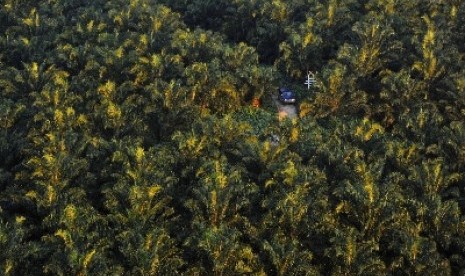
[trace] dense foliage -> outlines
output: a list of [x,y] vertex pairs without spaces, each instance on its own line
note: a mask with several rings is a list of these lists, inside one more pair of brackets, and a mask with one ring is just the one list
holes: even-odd
[[[173,0],[49,1],[3,0],[0,9],[0,265],[1,275],[316,275],[384,275],[441,275],[465,273],[465,1],[331,0]],[[271,96],[283,82],[295,89],[299,96],[299,118],[279,120]],[[317,86],[307,91],[302,82],[308,70],[316,72]],[[253,98],[261,98],[262,108],[250,107]]]

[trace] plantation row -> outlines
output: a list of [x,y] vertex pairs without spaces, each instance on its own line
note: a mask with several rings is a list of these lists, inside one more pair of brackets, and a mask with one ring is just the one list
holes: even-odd
[[[367,275],[455,275],[465,273],[465,1],[323,0],[216,0],[46,1],[4,0],[0,12],[0,268],[2,275]],[[283,84],[297,92],[299,118],[279,120],[271,96]],[[308,91],[303,84],[307,71],[316,72],[317,85]],[[260,99],[261,108],[251,107],[253,99]]]

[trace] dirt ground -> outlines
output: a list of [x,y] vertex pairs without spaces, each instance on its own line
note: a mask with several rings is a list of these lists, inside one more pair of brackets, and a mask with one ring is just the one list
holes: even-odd
[[272,97],[275,104],[278,110],[278,117],[280,121],[284,119],[285,118],[293,119],[298,117],[297,110],[296,106],[294,104],[290,104],[286,105],[282,104],[278,99],[277,95],[273,93]]

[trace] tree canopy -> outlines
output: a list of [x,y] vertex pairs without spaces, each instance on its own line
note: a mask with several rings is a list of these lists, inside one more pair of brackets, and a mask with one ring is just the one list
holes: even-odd
[[[0,249],[0,275],[215,275],[459,275],[465,273],[465,28],[465,1],[330,0],[232,0],[31,1],[4,0],[0,12]],[[279,119],[274,101],[277,88],[284,85],[297,92],[298,119]],[[316,83],[309,91],[302,83],[309,70],[315,73]],[[251,105],[258,98],[260,107]]]

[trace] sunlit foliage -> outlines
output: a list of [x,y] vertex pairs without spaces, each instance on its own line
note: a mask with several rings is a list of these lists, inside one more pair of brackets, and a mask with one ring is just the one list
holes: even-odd
[[[464,1],[336,0],[219,0],[41,1],[4,0],[0,5],[0,275],[454,275],[465,274],[465,5]],[[279,119],[274,97],[281,84],[293,88],[298,96],[297,119]],[[315,72],[316,83],[308,91],[302,82],[309,71]]]

